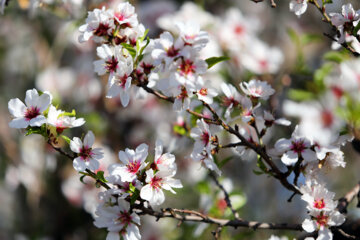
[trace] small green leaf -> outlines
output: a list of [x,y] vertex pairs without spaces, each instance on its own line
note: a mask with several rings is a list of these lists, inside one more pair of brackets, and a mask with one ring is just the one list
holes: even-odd
[[76,116],[76,112],[73,108],[72,112],[66,112],[59,114],[58,118],[62,116],[76,117],[74,116]]
[[69,144],[70,144],[71,139],[68,137],[64,135],[61,135],[62,138]]
[[86,176],[87,175],[83,175],[80,177],[80,181],[84,184],[86,184],[84,181],[84,179]]
[[208,65],[208,69],[209,69],[216,64],[220,62],[229,60],[231,58],[224,56],[220,56],[222,57],[212,57],[205,60]]
[[125,43],[121,43],[122,46],[128,51],[130,55],[134,58],[136,57],[136,51],[133,47],[132,45]]
[[37,134],[41,135],[45,137],[47,137],[46,124],[44,124],[40,127],[32,127],[30,126],[26,129],[27,131],[25,135],[27,136],[33,134]]
[[96,175],[97,179],[98,180],[102,182],[107,182],[107,181],[104,176],[104,171],[98,171]]

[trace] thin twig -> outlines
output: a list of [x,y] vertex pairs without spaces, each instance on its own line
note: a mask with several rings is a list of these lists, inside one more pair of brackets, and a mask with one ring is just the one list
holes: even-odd
[[225,198],[224,198],[226,202],[228,207],[232,212],[235,218],[236,219],[240,219],[238,212],[234,209],[231,202],[230,197],[228,193],[224,187],[218,180],[216,176],[215,176],[213,172],[210,172],[209,174],[219,188],[221,189],[225,196]]

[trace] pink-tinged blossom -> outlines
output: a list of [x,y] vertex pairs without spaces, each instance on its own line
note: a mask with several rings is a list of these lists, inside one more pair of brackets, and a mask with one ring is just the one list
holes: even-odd
[[135,12],[135,8],[131,4],[127,2],[122,2],[124,3],[119,3],[116,7],[113,13],[114,17],[114,18],[119,25],[127,27],[136,27],[138,24],[137,14]]
[[331,18],[331,23],[337,27],[339,27],[347,23],[349,23],[353,24],[353,22],[359,20],[360,18],[360,10],[355,11],[351,3],[349,3],[347,4],[342,6],[342,13],[329,13],[329,15]]
[[8,124],[12,128],[25,128],[29,126],[38,127],[47,122],[47,121],[43,113],[49,106],[53,97],[48,93],[44,93],[39,96],[37,89],[26,90],[25,104],[17,98],[15,99],[11,99],[8,103],[8,107],[10,114],[15,118]]
[[134,150],[126,148],[125,151],[119,151],[119,159],[121,160],[122,164],[112,164],[109,168],[110,176],[113,175],[121,178],[121,181],[126,182],[131,182],[137,179],[137,175],[141,170],[145,168],[146,164],[145,161],[147,157],[148,153],[148,146],[145,144],[141,144]]
[[191,46],[194,49],[198,51],[205,47],[206,45],[209,41],[209,37],[207,32],[203,31],[200,30],[200,26],[196,23],[188,21],[189,22],[176,22],[176,25],[179,31],[180,38],[181,38],[185,45]]
[[304,220],[303,224],[302,222],[302,227],[305,231],[310,233],[318,230],[318,235],[317,240],[331,240],[333,239],[333,235],[330,230],[329,228],[333,226],[338,226],[342,225],[345,221],[345,217],[337,211],[323,211],[313,210],[308,214],[312,217]]
[[132,65],[131,66],[127,65],[125,65],[116,73],[118,74],[114,75],[109,79],[108,84],[108,91],[106,97],[109,98],[113,98],[119,95],[120,95],[120,99],[123,106],[124,108],[128,105],[130,98],[130,91],[132,79],[131,76],[130,76],[133,70]]
[[116,205],[99,205],[95,213],[97,215],[95,218],[94,225],[99,228],[107,228],[108,233],[106,239],[109,240],[120,240],[121,238],[125,240],[140,240],[141,236],[139,230],[138,225],[140,225],[140,217],[135,213],[130,213],[130,204],[123,199],[119,198]]
[[244,93],[252,98],[258,99],[258,98],[266,100],[272,95],[276,92],[275,91],[267,82],[253,79],[248,82],[242,82],[240,85],[241,88]]
[[100,165],[98,160],[99,160],[103,157],[103,153],[101,149],[102,148],[92,148],[93,145],[95,141],[95,137],[92,131],[89,131],[85,136],[83,141],[79,138],[78,137],[74,137],[70,142],[70,147],[73,152],[77,153],[77,157],[73,160],[73,166],[76,171],[84,171],[87,169],[94,171],[98,169]]
[[204,84],[204,82],[201,77],[199,77],[195,87],[195,91],[197,96],[199,100],[203,101],[208,104],[212,104],[213,102],[213,98],[217,96],[218,95],[215,89],[209,88]]
[[209,125],[205,123],[206,122],[202,119],[197,120],[197,127],[191,129],[191,131],[190,135],[195,141],[194,148],[192,152],[190,157],[196,161],[201,161],[205,166],[207,168],[211,170],[216,172],[219,175],[221,175],[221,172],[215,163],[211,154],[211,143],[212,135],[209,128]]
[[56,132],[60,133],[64,130],[70,128],[82,126],[85,122],[86,121],[82,118],[78,118],[74,117],[66,116],[64,111],[60,110],[57,110],[52,104],[49,109],[47,119],[47,123],[52,126],[56,127]]
[[224,114],[227,121],[230,121],[231,113],[232,109],[238,107],[238,106],[242,100],[242,97],[235,87],[233,85],[224,83],[221,83],[220,87],[225,96],[222,99],[222,104],[226,107],[225,114]]
[[203,74],[207,71],[208,67],[206,61],[199,58],[198,54],[193,48],[189,46],[185,46],[181,51],[180,54],[182,58],[176,61],[176,71],[173,73],[175,74],[174,78],[174,83],[178,85],[180,84],[184,84],[188,85],[193,86],[197,80],[198,76]]
[[173,110],[178,112],[181,111],[186,110],[190,108],[191,100],[192,95],[193,97],[193,93],[187,89],[184,85],[181,85],[174,89],[175,91],[175,98],[173,106]]
[[310,140],[299,135],[298,131],[298,127],[297,125],[292,135],[291,139],[285,139],[283,138],[278,140],[275,145],[275,149],[281,156],[282,154],[281,160],[284,164],[289,166],[290,165],[294,164],[301,158],[303,158],[305,162],[311,162],[316,160],[317,158],[316,154],[311,148],[312,146]]
[[305,185],[303,185],[300,189],[300,190],[302,194],[301,199],[307,202],[307,209],[310,211],[314,210],[323,211],[334,211],[337,206],[337,201],[334,201],[335,193],[328,191],[323,184],[320,184],[313,181],[312,181],[307,180]]
[[140,192],[140,197],[145,200],[149,201],[150,205],[161,205],[165,200],[165,196],[163,190],[167,190],[175,194],[177,193],[171,188],[181,188],[183,187],[180,180],[173,178],[174,173],[171,171],[161,170],[156,172],[154,175],[154,169],[150,169],[146,171],[146,177],[145,181],[147,184],[143,186]]
[[110,47],[109,45],[103,44],[97,48],[97,54],[101,59],[94,61],[94,71],[98,73],[98,75],[103,75],[107,73],[109,73],[109,79],[113,76],[117,74],[118,74],[122,75],[123,73],[128,71],[128,68],[132,68],[133,65],[131,56],[124,56],[122,51],[123,51],[122,47],[117,46],[115,47]]
[[79,32],[80,30],[81,34],[79,37],[79,42],[83,42],[87,41],[92,37],[95,42],[99,42],[103,41],[105,37],[112,34],[112,32],[115,28],[113,16],[112,12],[109,10],[105,10],[105,6],[101,10],[99,9],[95,9],[91,12],[88,12],[88,16],[86,20],[86,24],[83,25],[79,27]]
[[183,46],[183,42],[179,39],[177,39],[174,43],[174,39],[172,35],[168,32],[165,32],[161,34],[159,39],[155,39],[154,42],[154,49],[151,54],[151,55],[154,60],[154,65],[162,72],[168,69],[170,64],[174,61],[174,59],[180,56],[180,50],[181,50]]
[[307,8],[307,0],[292,0],[289,4],[290,11],[293,12],[299,17],[306,12]]
[[205,149],[210,149],[211,147],[211,140],[212,136],[210,131],[209,126],[203,119],[199,120],[196,121],[197,127],[192,128],[191,131],[190,135],[195,141],[193,152],[194,154],[196,153],[200,153]]

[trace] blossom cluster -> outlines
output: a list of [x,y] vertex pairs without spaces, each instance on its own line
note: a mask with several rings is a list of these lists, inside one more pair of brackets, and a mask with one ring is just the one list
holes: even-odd
[[[194,140],[194,146],[189,158],[202,163],[204,167],[220,175],[223,171],[214,157],[220,149],[230,147],[244,160],[252,159],[261,151],[271,159],[280,159],[288,173],[295,173],[294,187],[298,186],[297,180],[302,173],[307,182],[300,189],[302,199],[308,203],[307,208],[309,216],[303,223],[303,229],[308,232],[320,231],[318,239],[333,239],[329,227],[342,225],[346,218],[336,210],[337,202],[333,200],[335,194],[327,190],[321,178],[326,171],[346,165],[341,147],[353,137],[345,135],[337,135],[343,123],[337,124],[332,109],[324,109],[316,119],[311,116],[311,126],[319,120],[323,127],[331,128],[329,135],[304,132],[304,124],[297,125],[290,138],[277,139],[273,150],[266,149],[263,139],[274,124],[289,126],[291,122],[283,118],[276,119],[273,113],[266,108],[266,101],[276,93],[268,82],[251,77],[249,81],[241,81],[238,88],[229,83],[220,82],[220,92],[207,77],[208,70],[222,58],[204,59],[203,50],[210,45],[214,33],[208,33],[201,30],[201,24],[188,21],[175,21],[175,35],[166,30],[157,40],[146,37],[147,33],[144,26],[138,21],[134,6],[127,2],[109,8],[95,9],[89,12],[85,24],[80,27],[80,42],[93,41],[99,44],[96,50],[99,59],[94,62],[94,71],[100,76],[107,75],[107,99],[119,96],[123,107],[128,106],[133,89],[137,96],[144,96],[146,91],[173,103],[173,109],[180,116],[195,116],[196,120],[185,129],[185,134]],[[103,148],[95,147],[95,136],[91,130],[82,138],[78,137],[68,138],[62,134],[65,129],[82,126],[85,122],[83,118],[75,118],[76,114],[63,111],[52,105],[52,94],[31,89],[26,92],[25,105],[20,99],[10,99],[8,107],[14,119],[10,122],[9,127],[26,129],[27,134],[40,133],[51,140],[60,136],[65,139],[74,155],[73,164],[74,169],[84,176],[92,176],[99,182],[111,187],[99,195],[100,202],[95,211],[95,226],[108,229],[107,239],[140,239],[140,218],[136,208],[161,205],[165,200],[164,189],[175,194],[174,188],[183,188],[180,180],[174,178],[177,172],[174,154],[163,152],[163,145],[161,141],[156,142],[154,158],[149,159],[148,146],[144,143],[133,149],[126,149],[118,153],[119,163],[111,164],[108,168],[109,175],[104,176],[100,166],[104,156]],[[236,10],[231,8],[217,37],[224,51],[230,50],[229,54],[234,62],[256,74],[273,73],[278,71],[283,60],[282,52],[275,48],[271,48],[256,38],[257,26]],[[338,104],[343,103],[345,87],[349,92],[359,85],[357,61],[341,63],[339,71],[335,72],[325,80],[331,91],[331,98],[336,100]],[[331,14],[333,23],[341,31],[351,25],[355,27],[359,18],[350,5],[345,5],[342,14]],[[291,1],[290,8],[298,17],[306,11],[307,1]],[[272,174],[262,161],[263,156],[258,155],[258,166],[261,170],[260,174]],[[287,102],[287,109],[293,111],[291,115],[299,115],[298,104]],[[349,79],[348,86],[340,85],[332,79],[339,78]],[[224,144],[227,138],[222,136],[226,131],[232,133],[230,145]],[[358,98],[359,94],[352,92],[354,98]],[[236,134],[228,130],[233,126]],[[299,114],[303,117],[310,114]],[[304,106],[305,112],[310,110]]]

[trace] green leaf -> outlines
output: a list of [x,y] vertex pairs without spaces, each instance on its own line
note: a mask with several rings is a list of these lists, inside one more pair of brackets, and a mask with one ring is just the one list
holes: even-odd
[[340,63],[344,61],[349,59],[349,58],[348,54],[336,51],[330,51],[326,53],[323,58],[325,59],[323,60],[332,61],[330,62]]
[[220,56],[222,57],[212,57],[205,60],[208,66],[208,70],[209,69],[216,64],[220,62],[229,60],[231,58],[224,56]]
[[46,124],[44,124],[40,127],[30,127],[32,126],[27,127],[27,131],[25,135],[27,136],[33,134],[37,134],[41,135],[45,137],[47,137],[47,133]]
[[121,43],[121,44],[129,53],[132,57],[133,58],[137,57],[136,56],[136,51],[133,47],[132,45],[125,43]]
[[107,181],[104,176],[104,171],[98,171],[96,175],[97,180],[98,180],[105,183],[106,181],[107,183]]
[[71,139],[68,137],[64,135],[61,135],[62,138],[69,144],[70,144]]
[[80,177],[80,181],[84,184],[87,184],[84,182],[84,178],[88,175],[83,175]]

